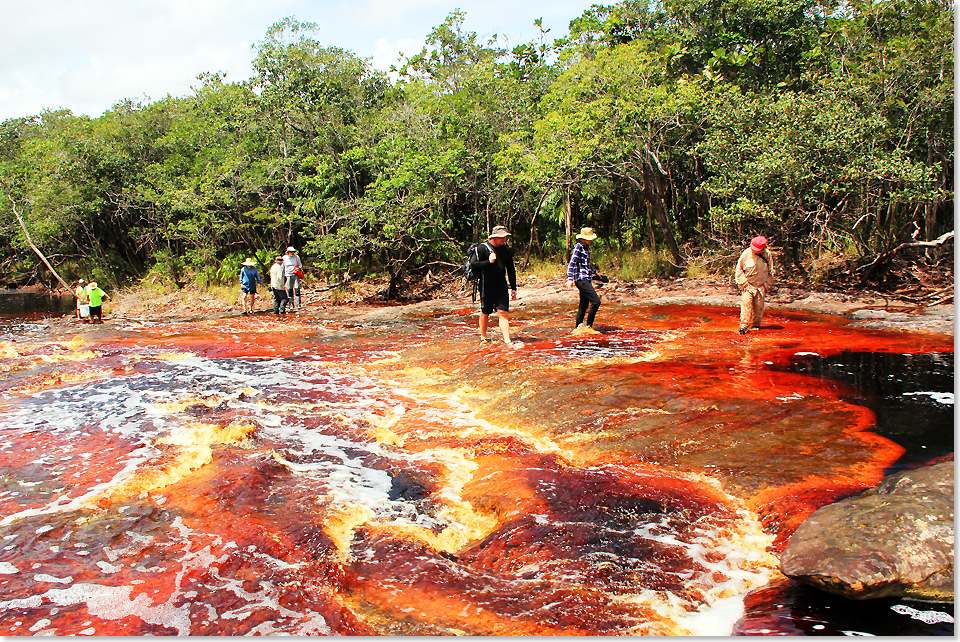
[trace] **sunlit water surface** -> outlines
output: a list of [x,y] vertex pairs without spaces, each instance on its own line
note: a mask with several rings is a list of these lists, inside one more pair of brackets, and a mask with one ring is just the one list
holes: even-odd
[[761,333],[736,334],[736,310],[696,306],[602,307],[596,338],[573,338],[571,306],[521,306],[514,316],[520,348],[477,346],[475,310],[426,306],[400,315],[389,308],[357,322],[265,315],[181,323],[112,322],[94,327],[29,315],[5,316],[0,332],[0,635],[464,634],[501,635],[953,634],[952,609],[893,600],[856,604],[809,590],[778,574],[778,554],[799,522],[820,506],[870,487],[892,471],[953,455],[953,338],[858,329],[841,318],[795,313],[769,313]]

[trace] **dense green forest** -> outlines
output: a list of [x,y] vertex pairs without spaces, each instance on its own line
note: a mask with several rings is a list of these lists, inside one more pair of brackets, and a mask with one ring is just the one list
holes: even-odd
[[314,40],[315,25],[288,17],[274,24],[252,51],[254,76],[238,83],[217,72],[203,73],[189,96],[139,103],[125,100],[95,119],[53,110],[0,123],[0,279],[9,283],[54,282],[34,246],[68,280],[84,273],[116,288],[149,279],[176,286],[235,282],[242,257],[253,254],[266,266],[287,245],[297,246],[313,278],[328,281],[389,275],[389,296],[402,296],[406,285],[429,271],[453,276],[467,246],[498,224],[508,225],[521,258],[563,261],[579,226],[593,226],[602,237],[603,261],[624,271],[645,256],[647,275],[696,275],[729,268],[738,251],[756,234],[767,235],[786,275],[810,282],[837,279],[880,287],[904,276],[892,267],[899,259],[933,272],[951,270],[953,217],[954,7],[944,0],[628,0],[612,5],[594,5],[570,22],[567,35],[547,33],[508,50],[469,31],[469,17],[457,9],[428,34],[423,52],[398,62],[392,75],[373,69],[367,59]]

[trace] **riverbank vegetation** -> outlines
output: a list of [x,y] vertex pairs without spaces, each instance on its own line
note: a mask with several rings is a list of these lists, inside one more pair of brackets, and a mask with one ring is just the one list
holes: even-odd
[[288,17],[274,24],[253,50],[253,77],[236,82],[215,71],[202,74],[190,95],[147,102],[122,101],[96,119],[57,109],[0,123],[0,279],[10,284],[55,283],[25,233],[68,280],[82,275],[116,287],[144,283],[171,288],[234,284],[243,257],[255,256],[265,272],[277,252],[295,245],[316,282],[335,284],[366,278],[385,278],[384,298],[401,298],[411,282],[457,276],[465,248],[497,224],[508,225],[522,261],[564,263],[579,227],[592,226],[601,235],[600,262],[623,278],[705,275],[727,270],[752,235],[769,237],[787,279],[893,289],[915,281],[953,285],[953,5],[943,0],[626,0],[609,6],[594,5],[570,22],[568,34],[548,34],[506,50],[497,36],[485,41],[469,29],[468,15],[456,10],[428,34],[423,52],[400,61],[392,75],[375,70],[366,59],[317,41],[313,24]]

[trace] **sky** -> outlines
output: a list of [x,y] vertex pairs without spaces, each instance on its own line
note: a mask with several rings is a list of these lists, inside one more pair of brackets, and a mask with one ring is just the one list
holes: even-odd
[[508,38],[507,46],[539,39],[539,31],[533,21],[542,18],[550,40],[567,35],[569,23],[593,5],[595,0],[28,0],[0,0],[0,120],[39,114],[44,110],[69,109],[73,114],[97,117],[120,101],[146,102],[189,95],[198,84],[197,75],[206,72],[226,72],[226,82],[239,82],[251,77],[255,45],[264,39],[268,27],[286,17],[318,24],[314,37],[322,46],[344,48],[363,58],[370,58],[374,67],[387,71],[402,53],[409,55],[419,52],[431,30],[442,23],[457,8],[467,13],[463,29],[476,32],[482,42],[495,33]]

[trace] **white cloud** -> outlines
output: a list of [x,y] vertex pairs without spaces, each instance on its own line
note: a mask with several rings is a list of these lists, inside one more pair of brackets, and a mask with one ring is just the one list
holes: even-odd
[[512,43],[531,40],[539,35],[532,21],[542,16],[552,38],[565,34],[568,23],[592,4],[589,0],[511,0],[238,0],[33,0],[15,3],[9,0],[0,23],[0,119],[36,114],[45,109],[68,108],[76,114],[97,116],[121,100],[158,100],[168,95],[189,95],[199,73],[224,71],[228,81],[242,81],[252,74],[253,45],[262,40],[270,25],[288,16],[318,25],[317,39],[324,45],[342,47],[371,60],[374,67],[385,70],[398,61],[400,52],[409,55],[418,52],[432,29],[458,7],[466,12],[465,30],[476,32],[483,41],[495,33],[510,37]]

